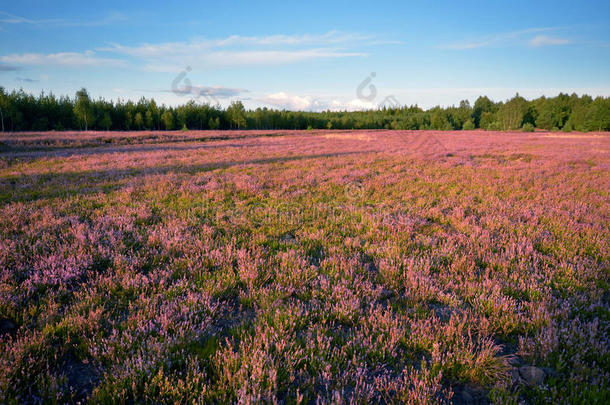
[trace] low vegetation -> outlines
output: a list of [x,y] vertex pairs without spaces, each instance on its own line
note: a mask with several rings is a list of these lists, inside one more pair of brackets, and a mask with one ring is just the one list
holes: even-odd
[[388,131],[238,131],[226,132],[9,134],[1,137],[0,164],[0,402],[5,403],[351,403],[608,403],[610,396],[610,279],[609,134],[603,133]]

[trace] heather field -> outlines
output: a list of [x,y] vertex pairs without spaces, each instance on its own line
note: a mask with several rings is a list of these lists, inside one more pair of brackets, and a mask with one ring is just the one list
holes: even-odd
[[580,133],[456,131],[314,131],[206,131],[10,133],[0,135],[0,403],[284,403],[288,404],[407,403],[601,404],[610,402],[610,133]]

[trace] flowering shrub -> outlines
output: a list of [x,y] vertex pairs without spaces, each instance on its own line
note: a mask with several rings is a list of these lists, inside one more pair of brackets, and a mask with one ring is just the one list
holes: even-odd
[[[605,133],[348,131],[180,131],[176,132],[2,134],[0,158],[0,403],[92,402],[209,403],[402,403],[421,404],[482,401],[544,403],[607,403],[610,395],[609,288],[610,243],[609,164],[610,135]],[[542,382],[527,381],[524,366],[541,369]]]

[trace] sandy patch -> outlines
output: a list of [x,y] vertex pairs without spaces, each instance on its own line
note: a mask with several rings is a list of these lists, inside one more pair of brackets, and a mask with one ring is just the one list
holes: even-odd
[[355,133],[357,134],[351,133],[345,134],[337,133],[333,133],[331,134],[326,134],[325,133],[324,138],[329,139],[338,139],[353,140],[368,141],[376,140],[376,136],[372,135],[373,134],[361,133]]
[[548,135],[543,135],[543,137],[550,138],[574,138],[578,139],[595,138],[604,138],[604,136],[600,135],[595,135],[575,134],[546,134]]

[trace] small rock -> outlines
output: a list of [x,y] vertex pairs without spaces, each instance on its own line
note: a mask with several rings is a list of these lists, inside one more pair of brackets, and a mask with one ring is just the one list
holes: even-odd
[[510,371],[510,377],[512,385],[517,385],[521,383],[521,378],[519,374],[519,370],[516,368],[512,368]]
[[0,335],[3,335],[9,333],[13,333],[17,328],[14,322],[9,319],[3,318],[1,319],[0,320]]
[[489,404],[486,391],[480,387],[464,385],[462,386],[453,387],[454,393],[452,404],[456,405],[468,405]]
[[295,241],[296,239],[294,235],[290,233],[283,234],[280,238],[281,241],[290,243]]
[[527,385],[534,386],[540,385],[543,383],[546,376],[545,372],[541,369],[537,367],[531,366],[523,366],[519,368],[519,373],[520,377],[524,380]]
[[554,369],[546,367],[542,367],[542,369],[545,373],[548,376],[553,377],[557,377],[558,375],[558,374]]
[[461,393],[461,400],[466,404],[471,404],[474,402],[474,398],[473,397],[467,389],[465,388]]

